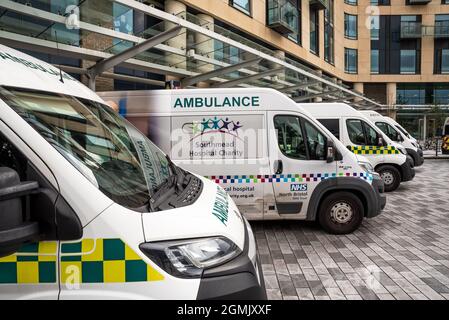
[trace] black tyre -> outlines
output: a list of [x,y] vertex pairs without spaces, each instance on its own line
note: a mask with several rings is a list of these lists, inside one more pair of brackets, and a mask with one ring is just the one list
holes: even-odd
[[320,207],[318,215],[318,220],[322,228],[327,232],[333,234],[347,234],[352,232],[358,228],[362,222],[364,217],[364,208],[360,199],[355,195],[349,192],[343,191],[339,191],[331,194],[324,199]]
[[379,174],[381,177],[384,183],[385,192],[391,192],[397,189],[399,186],[401,182],[401,175],[398,169],[393,166],[389,165],[384,165],[376,169],[376,170]]

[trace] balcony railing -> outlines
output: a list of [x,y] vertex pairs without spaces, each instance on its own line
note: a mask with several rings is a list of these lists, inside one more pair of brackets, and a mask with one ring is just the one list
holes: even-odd
[[297,33],[298,31],[298,10],[290,1],[286,0],[268,0],[268,23],[269,27],[273,29],[282,34]]
[[421,22],[406,21],[402,21],[404,22],[401,22],[401,28],[400,32],[401,38],[405,39],[410,38],[420,38],[422,35],[422,27]]
[[310,0],[310,7],[317,10],[323,10],[327,8],[328,8],[328,0]]

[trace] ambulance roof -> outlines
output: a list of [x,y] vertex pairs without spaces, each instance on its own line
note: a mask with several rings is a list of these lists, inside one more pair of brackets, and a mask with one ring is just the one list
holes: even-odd
[[62,71],[63,83],[60,79],[60,70],[52,65],[37,59],[21,52],[0,44],[0,86],[20,88],[64,94],[101,102],[104,102],[100,97],[77,80],[66,73]]
[[271,88],[203,88],[199,89],[159,90],[122,91],[104,92],[97,93],[106,101],[110,99],[120,102],[122,108],[126,108],[128,114],[180,112],[205,112],[242,111],[271,111],[275,110],[294,111],[299,111],[310,116],[311,115],[285,95]]
[[360,112],[367,117],[372,120],[377,120],[386,118],[379,113],[375,111],[369,110],[361,110]]
[[366,117],[359,111],[347,104],[343,103],[301,103],[297,105],[299,105],[309,112],[314,116],[318,118],[324,118],[329,117],[329,118],[354,116],[358,116],[364,118]]

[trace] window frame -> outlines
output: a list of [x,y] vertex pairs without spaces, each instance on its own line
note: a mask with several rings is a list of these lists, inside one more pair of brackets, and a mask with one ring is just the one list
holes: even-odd
[[229,0],[229,5],[240,12],[250,17],[252,17],[252,0],[247,0],[249,4],[249,10],[247,10],[243,7],[238,4],[235,3],[235,0]]
[[[358,74],[358,49],[353,48],[349,48],[345,47],[344,50],[344,69],[345,73],[350,74]],[[347,64],[348,60],[346,59],[347,55],[350,51],[351,51],[355,52],[355,71],[350,71],[348,68],[349,64]]]
[[[346,13],[345,11],[344,16],[344,36],[346,39],[353,40],[357,40],[358,38],[358,15]],[[355,34],[354,36],[349,34],[350,28],[349,29],[350,23],[350,18],[355,18],[355,29],[354,27]]]

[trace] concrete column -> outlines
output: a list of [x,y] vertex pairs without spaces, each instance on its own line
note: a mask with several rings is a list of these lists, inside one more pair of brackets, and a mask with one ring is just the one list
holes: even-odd
[[[274,53],[274,58],[276,58],[284,61],[285,59],[285,52],[281,50],[276,50]],[[280,73],[275,76],[277,76],[279,80],[285,80],[285,70],[284,72],[280,72]],[[270,63],[270,68],[273,69],[281,67],[275,63]]]
[[[165,43],[171,47],[179,49],[186,50],[187,42],[187,31],[184,27],[177,36],[172,38]],[[165,10],[166,12],[174,15],[178,15],[183,12],[186,12],[187,6],[179,1],[173,0],[165,0]],[[182,69],[186,69],[187,66],[186,59],[184,56],[175,55],[170,53],[166,53],[166,62],[168,66],[170,66]],[[169,22],[165,22],[165,30],[175,27],[175,24]],[[167,81],[172,80],[180,80],[180,78],[175,76],[167,75],[166,78]]]
[[[358,83],[354,83],[353,88],[356,91],[362,93],[364,93],[364,84],[359,82]],[[355,102],[359,102],[363,99],[359,98],[355,98],[354,101]]]
[[396,112],[394,109],[394,107],[396,103],[396,90],[397,84],[395,83],[387,83],[386,86],[386,97],[388,109],[388,116],[392,117],[394,120],[396,117]]
[[[214,58],[214,39],[211,38],[203,34],[197,32],[194,34],[195,48],[195,52],[198,54],[208,58]],[[213,31],[214,29],[214,20],[211,16],[204,14],[197,14],[197,18],[202,26],[203,27]],[[215,67],[211,64],[201,62],[200,65],[196,71],[202,73],[211,72]],[[209,87],[209,82],[201,82],[197,84],[197,87]]]

